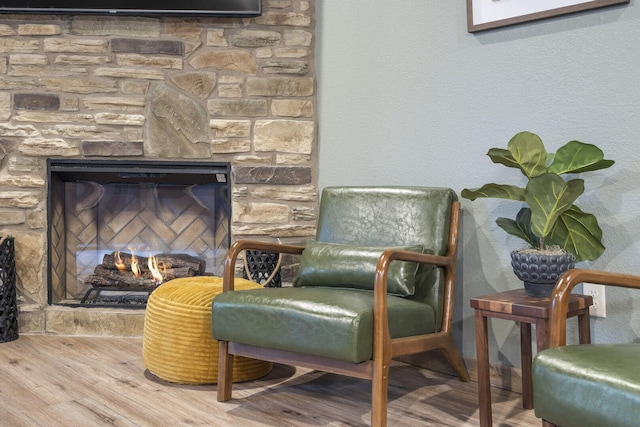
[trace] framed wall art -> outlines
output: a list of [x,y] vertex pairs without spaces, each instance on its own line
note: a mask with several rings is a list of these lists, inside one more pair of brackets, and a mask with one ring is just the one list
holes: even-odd
[[506,26],[536,20],[592,9],[619,4],[629,3],[631,0],[467,0],[467,16],[468,32],[474,32]]

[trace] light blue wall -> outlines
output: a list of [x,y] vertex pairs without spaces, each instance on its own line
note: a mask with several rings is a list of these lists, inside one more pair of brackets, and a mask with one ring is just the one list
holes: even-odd
[[[487,182],[522,183],[516,171],[493,164],[485,154],[490,147],[505,147],[509,138],[522,129],[539,134],[551,152],[572,139],[598,144],[615,163],[614,168],[586,175],[586,192],[578,201],[583,210],[597,214],[608,250],[601,258],[585,267],[640,274],[640,188],[640,31],[640,5],[634,0],[628,5],[607,8],[475,34],[466,32],[466,2],[445,0],[320,0],[316,1],[319,134],[319,186],[381,184],[448,186],[459,192],[466,187],[477,187]],[[508,252],[523,245],[494,225],[496,216],[513,216],[520,206],[513,202],[480,200],[473,203],[463,199],[463,230],[460,270],[460,302],[457,316],[458,338],[465,356],[475,357],[473,313],[468,304],[471,297],[520,287],[509,267]],[[640,293],[618,289],[606,291],[608,318],[592,321],[595,342],[639,340],[640,332]],[[518,329],[512,322],[493,320],[491,324],[491,361],[519,367]]]

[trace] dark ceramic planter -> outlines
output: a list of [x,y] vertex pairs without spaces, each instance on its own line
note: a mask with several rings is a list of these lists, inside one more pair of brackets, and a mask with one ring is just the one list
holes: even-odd
[[549,297],[557,281],[565,272],[574,267],[575,261],[573,254],[567,253],[560,255],[549,255],[534,253],[528,253],[525,251],[513,251],[511,254],[511,264],[516,275],[524,284],[526,294],[533,297]]

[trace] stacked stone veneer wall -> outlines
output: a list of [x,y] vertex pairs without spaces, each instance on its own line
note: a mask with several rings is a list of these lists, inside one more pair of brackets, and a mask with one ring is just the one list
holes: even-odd
[[[0,15],[0,234],[15,235],[20,331],[70,332],[63,324],[72,323],[76,333],[90,333],[75,314],[71,319],[48,313],[46,274],[47,265],[46,160],[51,158],[225,161],[232,163],[232,237],[300,241],[314,235],[317,199],[316,142],[316,104],[314,54],[314,2],[298,0],[264,0],[261,18],[186,18]],[[97,314],[85,314],[86,321],[98,324],[98,328],[112,328],[129,321],[101,320]]]

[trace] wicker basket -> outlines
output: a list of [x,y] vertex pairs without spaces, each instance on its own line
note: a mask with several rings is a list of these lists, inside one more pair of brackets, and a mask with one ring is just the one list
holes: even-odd
[[274,252],[269,252],[257,250],[245,250],[243,278],[253,281],[260,284],[265,287],[281,287],[281,275],[280,271],[281,259],[281,254]]
[[14,238],[9,236],[5,236],[0,239],[0,342],[7,342],[12,341],[18,338],[18,314],[16,296],[16,276],[15,261]]

